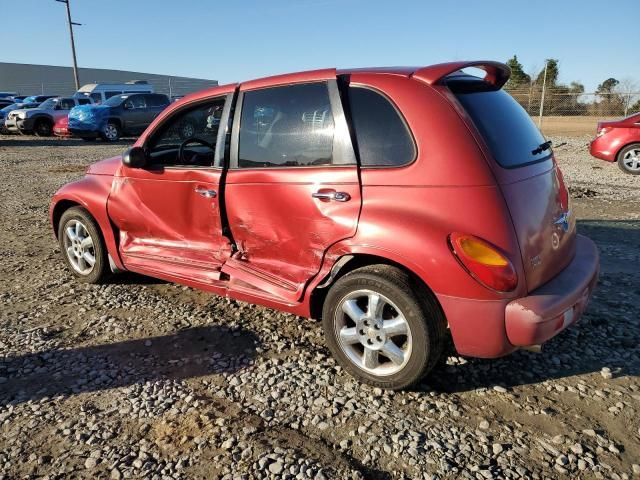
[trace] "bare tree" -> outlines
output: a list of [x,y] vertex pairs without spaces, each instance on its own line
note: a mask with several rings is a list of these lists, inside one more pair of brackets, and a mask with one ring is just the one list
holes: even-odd
[[630,106],[640,97],[639,90],[640,92],[640,88],[638,84],[633,78],[625,77],[617,84],[615,88],[615,92],[618,93],[623,102],[624,108],[624,114],[625,118],[628,115]]

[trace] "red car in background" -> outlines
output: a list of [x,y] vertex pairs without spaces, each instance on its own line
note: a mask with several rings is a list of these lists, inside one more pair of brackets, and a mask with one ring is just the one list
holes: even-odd
[[53,127],[53,132],[55,136],[62,137],[71,137],[72,135],[68,128],[68,116],[63,116],[56,120]]
[[[128,270],[322,321],[326,342],[338,362],[359,380],[385,388],[401,389],[417,381],[436,365],[449,332],[460,355],[497,358],[520,348],[537,347],[577,321],[582,314],[598,278],[598,252],[592,240],[578,234],[568,192],[550,146],[522,107],[501,88],[511,75],[508,67],[498,62],[454,62],[424,67],[308,71],[221,86],[184,97],[164,110],[125,154],[91,165],[83,178],[61,188],[52,199],[49,216],[65,263],[80,282],[102,283],[112,272]],[[467,66],[485,70],[483,78],[462,73]]]
[[640,112],[623,119],[598,123],[596,137],[590,144],[590,151],[591,155],[597,158],[612,162],[616,162],[623,172],[635,175],[640,174]]

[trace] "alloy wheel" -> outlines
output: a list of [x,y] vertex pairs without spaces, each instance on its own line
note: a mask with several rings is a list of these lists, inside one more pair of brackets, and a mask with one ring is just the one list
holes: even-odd
[[64,247],[69,261],[74,270],[82,275],[89,275],[92,271],[96,262],[94,243],[85,225],[77,219],[72,219],[65,225],[64,232]]
[[640,171],[640,148],[636,148],[638,149],[633,149],[626,152],[624,156],[622,161],[624,165],[629,171],[636,172]]
[[103,132],[106,139],[110,141],[114,141],[117,140],[118,135],[118,131],[116,126],[110,123],[105,126]]
[[351,362],[359,368],[371,374],[378,376],[392,375],[402,370],[407,363],[412,353],[412,339],[410,327],[405,317],[395,304],[382,294],[369,290],[357,290],[344,297],[339,303],[335,312],[334,325],[336,337],[340,347]]

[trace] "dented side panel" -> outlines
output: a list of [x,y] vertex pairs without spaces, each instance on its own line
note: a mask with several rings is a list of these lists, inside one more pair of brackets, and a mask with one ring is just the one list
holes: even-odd
[[108,204],[109,216],[120,231],[120,251],[125,266],[129,269],[139,271],[164,271],[175,276],[188,278],[207,283],[218,281],[221,264],[229,257],[231,250],[229,242],[222,234],[219,197],[208,198],[199,194],[196,190],[211,190],[218,193],[221,169],[174,169],[154,170],[132,169],[123,167],[114,179]]
[[[226,191],[227,213],[234,240],[239,250],[239,259],[246,266],[254,270],[254,274],[248,273],[240,278],[251,284],[255,284],[253,277],[260,276],[262,289],[290,301],[298,300],[307,281],[319,271],[325,252],[332,244],[355,235],[361,200],[357,166],[346,167],[257,169],[253,170],[230,170],[227,176]],[[344,202],[312,198],[314,192],[343,192],[349,195],[349,200]],[[275,287],[269,288],[264,282],[273,283]]]

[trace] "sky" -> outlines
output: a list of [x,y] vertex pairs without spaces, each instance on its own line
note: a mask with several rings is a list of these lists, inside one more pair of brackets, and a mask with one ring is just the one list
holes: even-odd
[[[275,74],[319,68],[406,65],[425,65],[447,61],[484,59],[505,61],[516,53],[528,74],[542,69],[546,58],[557,58],[560,63],[560,83],[578,81],[584,84],[587,92],[594,91],[598,84],[609,77],[634,80],[640,87],[640,54],[637,37],[628,34],[624,19],[640,18],[640,0],[615,0],[615,12],[610,12],[612,3],[599,0],[482,0],[414,1],[392,0],[270,0],[266,1],[232,0],[70,0],[73,20],[84,25],[75,28],[78,63],[80,67],[106,68],[213,79],[225,84]],[[72,65],[64,4],[51,0],[0,0],[4,21],[0,23],[0,34],[3,40],[0,61],[57,65]]]

